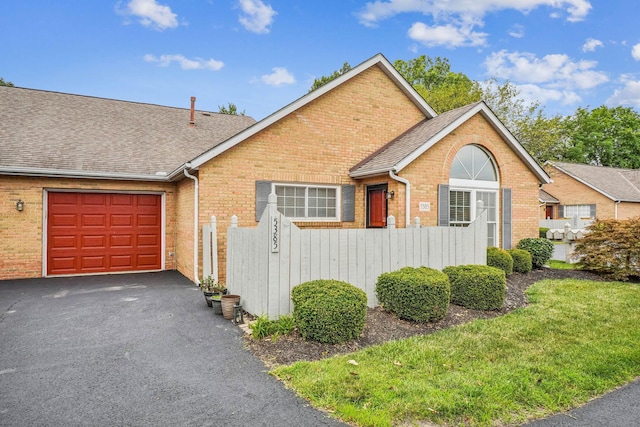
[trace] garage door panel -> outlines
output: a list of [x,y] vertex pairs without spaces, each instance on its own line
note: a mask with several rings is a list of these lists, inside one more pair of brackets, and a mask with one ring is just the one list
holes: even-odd
[[57,213],[50,216],[49,225],[52,227],[76,227],[77,221],[77,214],[69,214]]
[[139,234],[137,237],[137,246],[140,247],[157,247],[160,245],[159,236],[155,234]]
[[162,232],[162,200],[160,195],[140,194],[126,194],[55,192],[48,192],[47,242],[47,271],[48,275],[131,271],[142,270],[161,270]]
[[157,255],[153,254],[146,255],[142,254],[143,255],[138,255],[137,262],[138,265],[146,266],[150,267],[157,264],[159,260]]
[[77,240],[75,235],[60,235],[51,237],[55,240],[51,244],[57,249],[67,249],[72,248],[70,249],[76,248]]
[[80,260],[81,265],[81,269],[85,272],[92,270],[97,271],[103,271],[106,267],[106,257],[103,255],[97,255],[93,256],[82,256]]
[[81,217],[81,227],[101,227],[103,228],[107,226],[106,215],[104,214],[83,214]]
[[110,222],[112,227],[131,227],[134,225],[133,218],[134,218],[132,214],[119,214],[115,215],[111,215],[111,220]]
[[138,227],[157,227],[159,224],[159,219],[160,219],[157,215],[143,214],[137,216],[137,223]]
[[132,235],[111,235],[111,248],[133,248],[134,244],[134,239]]
[[106,249],[107,245],[106,244],[106,236],[102,235],[82,235],[82,244],[81,249]]

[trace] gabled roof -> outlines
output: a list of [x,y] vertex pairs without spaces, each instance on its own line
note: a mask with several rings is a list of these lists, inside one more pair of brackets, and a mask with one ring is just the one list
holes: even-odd
[[[382,54],[378,54],[335,79],[286,106],[230,139],[195,158],[190,163],[191,167],[195,169],[222,153],[261,131],[295,111],[301,108],[373,66],[379,67],[416,106],[428,118],[432,118],[438,115]],[[174,171],[174,173],[181,173],[181,171]]]
[[614,201],[631,202],[640,202],[640,170],[607,167],[582,164],[559,162],[547,162],[552,166],[564,173]]
[[539,191],[539,201],[542,203],[546,203],[555,204],[560,203],[560,201],[552,195],[541,189]]
[[38,90],[0,86],[0,174],[154,180],[166,180],[168,174],[181,166],[186,161],[222,142],[256,122],[252,117],[195,111],[195,126],[189,127],[190,108],[177,108]]
[[546,172],[528,153],[482,100],[444,113],[434,118],[426,120],[415,126],[385,146],[351,169],[350,176],[357,178],[378,175],[390,172],[399,172],[417,158],[476,114],[480,114],[485,118],[517,155],[529,168],[536,176],[541,183],[549,183],[550,179]]

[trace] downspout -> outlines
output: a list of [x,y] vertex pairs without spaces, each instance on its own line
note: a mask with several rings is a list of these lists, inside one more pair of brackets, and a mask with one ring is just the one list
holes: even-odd
[[[620,202],[620,200],[616,200],[614,204],[614,219],[618,220],[618,206]],[[595,221],[595,218],[594,219]]]
[[409,228],[411,224],[410,215],[410,205],[411,207],[410,198],[410,183],[407,179],[397,176],[393,171],[389,171],[389,176],[393,179],[404,184],[406,189],[405,194],[405,228]]
[[199,274],[199,261],[198,254],[199,232],[198,234],[199,226],[198,222],[199,218],[199,205],[198,201],[199,197],[199,182],[197,177],[191,174],[186,170],[191,168],[191,163],[186,163],[183,171],[185,176],[193,180],[194,182],[194,242],[193,246],[194,254],[194,281],[196,285],[200,285]]

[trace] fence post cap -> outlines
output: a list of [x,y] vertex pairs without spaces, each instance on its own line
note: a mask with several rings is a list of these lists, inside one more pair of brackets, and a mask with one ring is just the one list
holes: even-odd
[[268,197],[268,204],[272,205],[276,205],[277,203],[277,195],[274,193],[270,193]]

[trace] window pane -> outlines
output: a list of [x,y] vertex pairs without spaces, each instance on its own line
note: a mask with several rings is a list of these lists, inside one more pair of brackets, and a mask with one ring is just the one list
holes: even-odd
[[336,219],[337,215],[337,189],[332,188],[276,185],[275,192],[278,197],[277,202],[278,210],[288,217],[295,218],[325,218]]
[[459,150],[452,164],[450,172],[450,178],[472,180],[497,181],[497,176],[493,162],[488,154],[480,148],[474,145],[466,145]]

